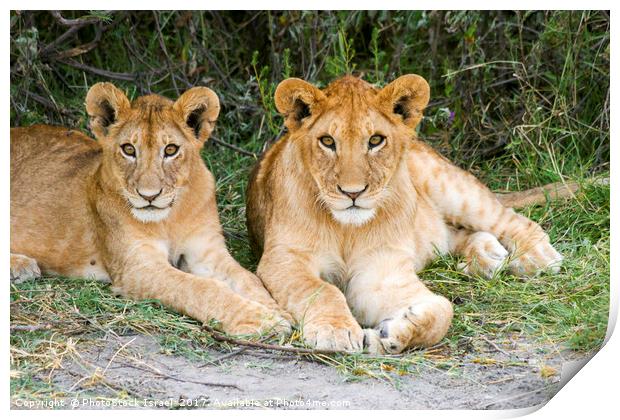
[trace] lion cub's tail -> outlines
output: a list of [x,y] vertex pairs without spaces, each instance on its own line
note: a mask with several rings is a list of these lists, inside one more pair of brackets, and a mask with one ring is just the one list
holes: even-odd
[[[575,193],[579,190],[580,186],[577,182],[557,182],[526,190],[508,193],[496,193],[497,199],[506,207],[519,208],[531,205],[537,205],[544,204],[547,200],[547,196],[549,200],[569,199],[574,197]],[[605,185],[609,184],[609,178],[595,179],[593,183],[600,185]]]

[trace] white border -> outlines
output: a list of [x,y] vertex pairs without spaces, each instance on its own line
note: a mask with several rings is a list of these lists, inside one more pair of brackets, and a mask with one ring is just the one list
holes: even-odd
[[[279,0],[258,2],[245,0],[209,1],[190,1],[178,0],[173,3],[156,0],[144,3],[111,0],[107,1],[55,1],[12,1],[7,4],[7,12],[3,21],[5,41],[2,45],[3,57],[9,57],[9,40],[10,35],[8,11],[12,9],[88,9],[92,10],[109,9],[143,9],[147,3],[150,9],[183,9],[192,10],[211,9],[232,10],[271,9],[275,10],[316,9],[348,10],[384,8],[389,9],[462,9],[465,5],[469,10],[486,9],[537,9],[542,6],[546,9],[603,9],[612,11],[612,24],[616,14],[614,4],[610,1],[533,1],[529,0],[496,2],[475,0],[464,3],[455,1],[406,1],[324,0],[303,3]],[[492,411],[400,411],[363,413],[375,416],[388,415],[396,418],[433,417],[467,419],[515,417],[529,413],[532,418],[545,418],[554,417],[587,419],[606,418],[618,415],[618,389],[620,373],[620,340],[615,333],[607,342],[603,349],[553,398],[541,409],[504,410]],[[0,158],[0,168],[4,171],[0,184],[0,193],[3,198],[0,210],[2,217],[0,258],[4,272],[9,273],[9,200],[9,154],[8,130],[10,110],[8,97],[10,93],[8,67],[6,62],[4,72],[2,119],[4,136]],[[339,412],[310,411],[306,412],[260,411],[221,411],[210,413],[200,410],[177,412],[147,411],[130,415],[191,417],[215,415],[219,418],[281,418],[293,415],[297,418],[306,418],[320,416],[339,418],[344,414]],[[615,235],[618,230],[617,220],[612,218],[611,265],[611,294],[612,298],[608,334],[612,331],[617,319],[620,273],[615,259],[618,255],[618,247]],[[619,182],[617,172],[611,171],[611,214],[617,213],[619,208],[615,185]],[[1,378],[6,378],[2,385],[5,397],[2,401],[4,411],[9,411],[8,386],[9,364],[5,362]],[[63,411],[47,411],[44,415],[51,418],[82,418],[85,412]],[[8,283],[2,290],[5,332],[9,330]],[[126,412],[104,412],[88,412],[89,417],[125,416]],[[9,335],[5,333],[0,339],[8,362],[9,350]],[[40,414],[32,411],[11,411],[10,416],[32,417]],[[615,75],[618,68],[616,54],[612,53],[611,71]],[[619,103],[616,91],[612,88],[611,97],[612,110]],[[612,166],[618,162],[618,152],[612,141]],[[615,52],[618,46],[612,31],[611,50]],[[611,139],[615,139],[615,125],[612,117]],[[357,410],[353,415],[359,415]]]

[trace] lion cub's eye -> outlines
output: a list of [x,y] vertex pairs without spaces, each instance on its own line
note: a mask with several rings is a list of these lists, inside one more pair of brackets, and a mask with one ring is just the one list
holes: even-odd
[[335,140],[330,136],[323,136],[319,138],[320,143],[324,146],[330,149],[335,150],[336,148]]
[[174,144],[168,144],[164,149],[164,155],[167,157],[171,157],[175,155],[178,152],[179,148],[180,147]]
[[370,137],[369,142],[369,148],[374,148],[384,143],[385,139],[385,137],[381,135],[374,135]]
[[123,153],[127,156],[131,157],[135,157],[136,155],[136,151],[134,146],[128,143],[121,145],[121,149]]

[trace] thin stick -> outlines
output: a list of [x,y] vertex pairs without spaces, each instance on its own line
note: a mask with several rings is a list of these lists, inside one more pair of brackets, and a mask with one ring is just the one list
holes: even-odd
[[98,17],[86,17],[74,19],[67,19],[63,17],[59,11],[49,11],[59,23],[65,26],[83,26],[89,24],[98,22],[103,20]]
[[498,351],[506,355],[510,355],[509,353],[502,349],[496,344],[494,343],[490,340],[483,336],[479,337],[484,341],[490,345]]
[[105,31],[97,27],[95,37],[92,41],[69,49],[55,54],[50,56],[48,60],[60,60],[75,57],[86,53],[92,50],[97,47],[101,39],[102,33]]
[[241,391],[245,390],[234,384],[215,382],[195,381],[197,380],[186,379],[167,374],[157,369],[143,367],[125,363],[119,364],[120,365],[130,368],[152,373],[153,374],[163,377],[163,378],[180,382],[190,383],[207,386],[233,388]]
[[47,108],[51,109],[66,117],[73,117],[73,118],[77,115],[68,110],[60,107],[55,103],[47,98],[44,97],[33,92],[27,91],[27,96],[31,98],[36,102],[42,105]]
[[206,325],[203,325],[203,329],[210,333],[216,341],[225,342],[239,346],[254,348],[292,353],[300,355],[337,355],[339,354],[360,355],[357,353],[333,350],[322,350],[292,347],[283,346],[265,343],[255,342],[239,339],[235,339],[227,336]]
[[210,361],[207,362],[198,366],[199,368],[203,368],[207,366],[216,364],[222,361],[246,352],[249,348],[244,347],[235,351],[225,354],[222,356],[214,360]]
[[42,330],[48,330],[52,328],[52,324],[41,324],[37,325],[12,325],[10,326],[10,330],[11,332],[16,331],[23,331],[32,332]]
[[222,140],[215,137],[211,137],[211,139],[215,144],[223,146],[235,151],[241,154],[248,156],[253,157],[257,160],[257,155],[254,153],[248,151],[239,147],[228,143],[223,141]]
[[66,59],[57,60],[62,63],[81,70],[112,79],[128,81],[135,81],[137,77],[136,74],[131,73],[127,73],[113,72],[101,69],[83,64],[73,59],[68,58]]

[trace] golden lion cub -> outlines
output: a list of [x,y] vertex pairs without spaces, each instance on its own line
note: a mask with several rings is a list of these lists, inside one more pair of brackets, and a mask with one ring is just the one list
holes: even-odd
[[127,297],[160,299],[166,305],[204,322],[217,318],[227,333],[238,334],[262,332],[273,328],[285,333],[290,327],[280,315],[276,304],[256,276],[242,268],[227,251],[217,213],[214,179],[201,160],[199,151],[211,132],[219,113],[219,100],[214,92],[204,87],[191,88],[174,102],[156,95],[144,96],[130,103],[124,93],[110,83],[98,83],[91,88],[86,98],[86,106],[97,141],[71,129],[41,125],[11,130],[11,280],[19,281],[45,273],[112,281],[114,291]]
[[[448,300],[429,291],[416,275],[437,253],[455,253],[464,256],[466,272],[490,276],[505,264],[515,273],[527,275],[548,267],[557,268],[562,258],[539,225],[503,206],[494,195],[472,175],[458,168],[416,138],[415,129],[429,100],[429,85],[420,75],[405,75],[379,90],[359,79],[348,76],[334,82],[323,91],[298,78],[282,81],[275,93],[276,108],[285,116],[288,133],[270,148],[255,169],[249,185],[247,208],[248,227],[255,251],[262,255],[257,273],[278,303],[300,323],[307,343],[321,349],[360,350],[366,345],[371,352],[398,353],[409,347],[431,345],[442,339],[449,328],[453,314],[452,305]],[[359,324],[373,328],[363,331]]]

